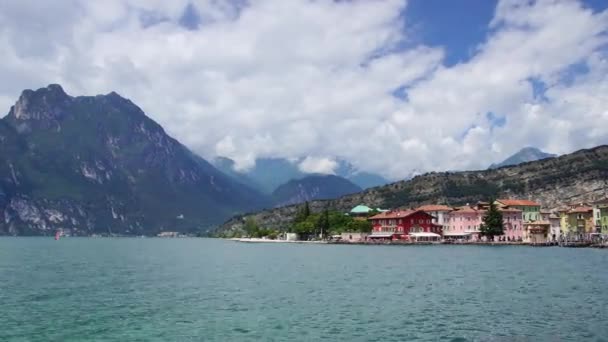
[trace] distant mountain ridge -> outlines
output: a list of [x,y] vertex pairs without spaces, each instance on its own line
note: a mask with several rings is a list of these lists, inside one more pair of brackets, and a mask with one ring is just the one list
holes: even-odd
[[307,201],[326,199],[334,199],[346,195],[361,191],[363,189],[346,179],[335,175],[319,175],[306,176],[300,179],[291,180],[275,189],[272,195],[275,206],[282,206],[300,203]]
[[192,232],[209,228],[240,212],[271,207],[271,201],[268,197],[226,176],[209,163],[166,134],[162,127],[146,116],[144,112],[132,102],[113,92],[106,95],[71,97],[57,84],[36,90],[25,90],[7,115],[0,122],[0,234],[21,235],[51,235],[57,229],[64,229],[76,235],[109,234],[152,235],[164,230]]
[[[214,165],[220,170],[226,174],[264,193],[270,194],[280,186],[292,180],[300,179],[306,176],[315,174],[302,172],[298,167],[298,162],[293,162],[283,158],[260,158],[256,160],[255,166],[248,170],[240,172],[235,170],[235,162],[228,158],[222,157],[218,157],[213,160]],[[358,170],[349,163],[343,160],[338,160],[338,166],[335,171],[335,175],[346,179],[364,189],[390,183],[387,179],[379,175]]]
[[490,169],[521,164],[521,163],[534,161],[549,158],[555,157],[558,155],[544,152],[537,148],[533,147],[525,147],[516,153],[506,159],[502,162],[497,164],[493,164],[489,166]]

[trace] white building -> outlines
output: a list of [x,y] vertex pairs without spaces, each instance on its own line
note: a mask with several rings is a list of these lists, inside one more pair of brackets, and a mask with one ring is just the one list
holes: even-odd
[[415,210],[420,210],[425,212],[433,216],[434,218],[431,223],[437,224],[442,226],[442,231],[446,231],[446,229],[449,224],[450,213],[454,210],[453,208],[445,205],[429,205],[423,205]]

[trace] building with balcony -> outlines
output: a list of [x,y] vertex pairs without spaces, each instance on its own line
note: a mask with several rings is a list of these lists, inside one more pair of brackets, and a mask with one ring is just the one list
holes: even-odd
[[383,212],[369,218],[373,227],[372,232],[367,239],[372,239],[409,240],[411,233],[433,233],[440,236],[441,232],[441,226],[433,223],[434,216],[420,210],[408,209],[410,210],[395,210]]

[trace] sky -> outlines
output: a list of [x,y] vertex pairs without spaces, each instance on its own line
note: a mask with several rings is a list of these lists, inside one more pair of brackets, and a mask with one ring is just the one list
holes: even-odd
[[70,95],[91,95],[115,92],[133,101],[177,139],[209,160],[219,155],[234,159],[239,170],[251,168],[257,158],[286,158],[300,163],[302,171],[332,173],[340,160],[347,160],[359,169],[398,179],[426,171],[483,169],[528,145],[559,154],[608,143],[608,1],[524,0],[363,0],[359,1],[317,0],[115,0],[95,1],[64,0],[48,1],[0,1],[0,111],[7,113],[23,89],[35,89],[59,82]]

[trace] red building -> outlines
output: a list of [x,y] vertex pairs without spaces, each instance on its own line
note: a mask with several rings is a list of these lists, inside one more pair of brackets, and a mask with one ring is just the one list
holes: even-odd
[[373,226],[372,234],[368,237],[371,238],[409,239],[409,233],[421,233],[423,232],[441,234],[441,226],[433,223],[434,216],[431,215],[421,210],[394,210],[378,214],[369,218]]

